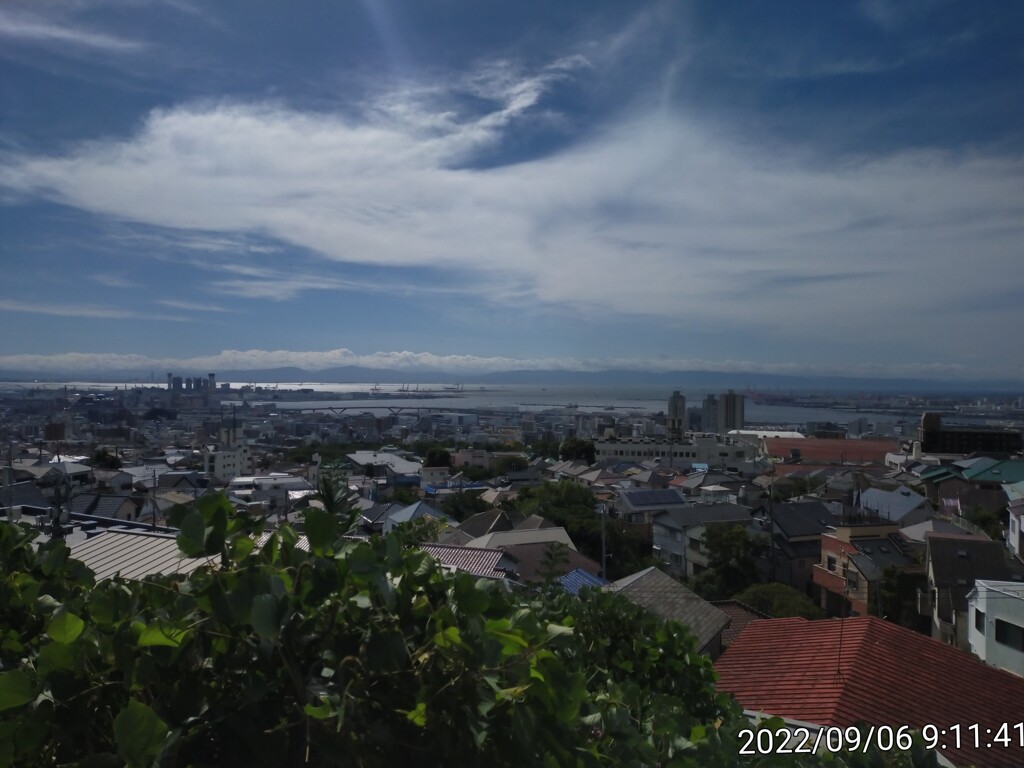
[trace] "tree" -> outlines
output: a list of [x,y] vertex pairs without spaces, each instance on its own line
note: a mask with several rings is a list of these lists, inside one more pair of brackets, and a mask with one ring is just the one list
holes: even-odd
[[596,449],[594,441],[578,438],[569,438],[562,442],[559,449],[559,453],[562,460],[578,460],[583,461],[588,465],[593,464],[596,460]]
[[[592,590],[579,600],[557,593],[511,594],[493,582],[445,572],[415,545],[425,530],[416,525],[365,542],[346,540],[337,516],[311,507],[306,522],[307,549],[288,525],[255,544],[261,521],[234,513],[224,497],[210,496],[172,511],[182,552],[219,562],[192,572],[131,581],[115,578],[101,582],[57,539],[35,547],[35,530],[0,524],[0,764],[118,766],[312,765],[317,766],[461,765],[632,766],[661,764],[679,766],[795,765],[790,757],[740,758],[740,729],[750,727],[733,700],[715,692],[713,667],[681,625],[661,620],[614,594]],[[894,765],[892,756],[869,750],[866,755],[826,756],[831,766]],[[808,754],[801,765],[826,764]],[[902,765],[927,765],[922,755]]]
[[465,491],[458,491],[446,496],[439,506],[442,511],[459,522],[463,521],[471,516],[490,509],[490,505],[482,499],[479,493],[472,493]]
[[340,529],[347,532],[353,529],[359,517],[359,511],[353,502],[352,493],[344,482],[340,482],[330,475],[321,474],[318,479],[317,489],[312,498],[321,502],[325,512],[338,521]]
[[[525,515],[536,513],[565,529],[581,553],[600,563],[602,550],[601,517],[596,513],[593,497],[588,488],[569,481],[546,483],[532,489],[522,488],[516,501],[516,509]],[[608,519],[605,528],[605,547],[608,554],[608,577],[615,580],[653,564],[649,539],[633,527]]]
[[825,618],[824,612],[802,593],[785,584],[774,582],[752,585],[735,595],[734,599],[764,613],[773,618],[798,617],[810,619]]
[[742,524],[721,523],[706,526],[701,542],[708,554],[708,569],[698,575],[694,581],[694,590],[707,600],[728,599],[738,592],[760,581],[755,555],[755,544]]
[[424,465],[428,467],[451,467],[451,456],[448,450],[439,445],[433,445],[425,452]]
[[95,451],[92,460],[92,466],[98,469],[109,470],[119,470],[122,466],[122,460],[116,453],[112,454],[105,448],[100,448]]

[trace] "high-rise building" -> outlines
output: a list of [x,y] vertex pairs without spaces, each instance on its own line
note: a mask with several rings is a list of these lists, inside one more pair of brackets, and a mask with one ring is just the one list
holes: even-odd
[[745,395],[736,393],[730,389],[727,393],[720,395],[718,409],[718,433],[724,435],[732,430],[742,429],[745,424]]
[[667,427],[668,431],[668,435],[671,440],[680,440],[686,428],[686,398],[677,390],[671,394],[668,402]]
[[709,394],[704,398],[702,409],[702,430],[706,432],[713,432],[717,431],[719,423],[719,404],[716,396]]

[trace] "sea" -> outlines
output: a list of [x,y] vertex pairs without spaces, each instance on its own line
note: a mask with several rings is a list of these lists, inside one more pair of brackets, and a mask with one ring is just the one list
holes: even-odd
[[[538,412],[554,409],[573,410],[584,413],[605,412],[619,416],[640,415],[666,411],[671,392],[660,386],[563,385],[441,384],[288,382],[227,382],[232,390],[249,387],[245,396],[220,397],[221,406],[268,406],[281,411],[343,409],[347,412],[365,411],[386,413],[398,408],[449,411],[495,410],[509,412]],[[916,415],[844,409],[790,406],[758,403],[748,396],[745,405],[745,417],[748,424],[786,429],[804,425],[808,422],[848,423],[852,419],[863,417],[869,421],[890,424],[917,419]],[[67,388],[69,394],[111,391],[139,386],[155,386],[150,382],[121,384],[83,381],[59,382],[22,382],[0,382],[0,392],[21,392]],[[688,407],[699,407],[707,394],[722,394],[717,390],[683,390]],[[303,399],[303,391],[311,393],[309,399]]]
[[[273,394],[284,390],[283,385],[249,383],[254,389],[262,387],[264,391],[248,394],[244,401],[253,406],[271,406],[280,410],[344,408],[348,410],[383,412],[397,408],[417,408],[451,411],[489,410],[531,412],[559,409],[590,413],[604,412],[621,416],[648,414],[666,410],[670,393],[660,386],[500,385],[460,385],[459,391],[453,391],[451,385],[425,384],[414,387],[402,384],[344,384],[300,383],[287,385],[287,389],[340,394],[338,400],[294,399],[294,391],[287,394],[288,399],[274,399]],[[890,413],[854,412],[847,409],[815,408],[755,403],[749,396],[744,406],[747,423],[775,426],[781,428],[801,426],[809,422],[828,422],[845,423],[862,416],[870,421],[898,422],[900,417]],[[699,407],[707,394],[721,395],[717,390],[683,390],[688,407]],[[222,399],[222,405],[242,405],[243,399]],[[242,383],[231,383],[233,389]]]

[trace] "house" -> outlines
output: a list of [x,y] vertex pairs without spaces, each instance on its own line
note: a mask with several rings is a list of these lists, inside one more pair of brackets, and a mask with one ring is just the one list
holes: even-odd
[[432,557],[443,569],[464,572],[477,577],[503,580],[508,579],[518,579],[518,570],[515,558],[498,549],[469,547],[441,544],[423,544],[420,548]]
[[494,532],[486,534],[471,541],[469,546],[492,548],[507,548],[518,544],[537,543],[545,544],[550,543],[564,544],[570,550],[576,551],[577,547],[563,527],[528,528],[522,527],[514,530]]
[[654,516],[668,511],[681,509],[692,506],[692,502],[679,489],[622,489],[618,495],[618,510],[621,517],[627,523],[639,525],[646,525],[651,524]]
[[697,650],[714,658],[721,652],[723,631],[728,627],[730,620],[726,614],[656,567],[651,567],[608,584],[603,589],[607,591],[617,593],[666,620],[676,621],[686,626],[695,638]]
[[563,576],[574,571],[583,571],[595,577],[601,576],[601,567],[599,563],[560,542],[504,544],[500,548],[513,557],[516,561],[520,581],[530,584],[540,584],[557,577]]
[[919,613],[931,617],[931,633],[933,638],[956,646],[964,650],[969,650],[968,625],[968,595],[974,587],[976,580],[1015,581],[1021,578],[1021,568],[1013,566],[1005,554],[1005,545],[982,536],[968,535],[931,534],[927,536],[925,566],[927,578],[926,588],[919,595]]
[[450,474],[450,469],[446,466],[440,466],[438,467],[423,467],[420,471],[420,482],[421,486],[429,486],[442,485],[446,483]]
[[688,578],[696,575],[708,567],[708,559],[701,539],[708,525],[730,523],[748,526],[754,519],[745,507],[732,504],[698,505],[672,509],[655,514],[652,520],[652,554],[665,564],[666,571],[677,578]]
[[398,525],[425,517],[448,524],[453,521],[447,515],[423,501],[419,501],[399,509],[391,509],[385,516],[382,522],[382,532],[386,534],[395,529]]
[[730,619],[730,623],[722,634],[722,642],[723,650],[728,648],[740,635],[747,625],[753,621],[772,618],[771,616],[744,603],[733,599],[711,601],[712,605],[725,613]]
[[812,576],[814,583],[820,591],[820,606],[827,614],[842,616],[863,616],[880,607],[882,579],[887,568],[912,569],[916,561],[903,551],[897,523],[876,521],[846,522],[821,535],[821,559],[813,568]]
[[887,490],[876,487],[867,488],[859,493],[858,507],[883,519],[898,523],[902,527],[923,522],[933,514],[928,499],[904,485],[892,490]]
[[[981,734],[996,734],[1003,724],[1024,722],[1024,679],[987,665],[962,651],[876,617],[814,620],[795,618],[753,621],[714,664],[718,673],[717,690],[732,694],[744,709],[818,725],[845,728],[861,722],[876,726],[923,728],[930,724],[942,730],[959,723],[963,729],[960,747],[942,738],[939,751],[957,766],[974,765],[980,768],[1020,768],[1022,749],[1015,746],[974,749],[966,724],[978,724]],[[1013,740],[1020,735],[1010,730]]]
[[821,501],[774,503],[771,508],[774,535],[772,544],[766,558],[762,558],[762,569],[766,577],[787,585],[810,597],[814,596],[813,567],[821,561],[821,536],[840,522]]
[[1019,582],[976,579],[974,587],[968,594],[968,608],[970,615],[970,624],[968,628],[968,641],[970,650],[987,664],[1024,676],[1024,583]]
[[1019,561],[1024,563],[1024,482],[1013,484],[1008,484],[1003,487],[1008,499],[1007,507],[1008,517],[1008,525],[1006,539],[1006,545],[1011,554]]
[[69,509],[72,514],[87,515],[112,518],[122,520],[137,520],[139,507],[131,496],[125,496],[94,493],[84,493],[72,498],[69,505]]
[[570,594],[576,596],[584,589],[598,589],[608,584],[607,580],[599,576],[594,575],[587,571],[582,569],[575,569],[565,574],[557,579],[557,583]]

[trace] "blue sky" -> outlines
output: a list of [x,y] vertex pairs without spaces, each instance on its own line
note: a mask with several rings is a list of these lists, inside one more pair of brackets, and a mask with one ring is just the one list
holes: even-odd
[[484,2],[473,0],[242,1],[202,4],[179,0],[57,0],[0,4],[0,323],[0,368],[250,368],[292,364],[313,369],[345,364],[480,371],[522,367],[708,369],[1024,380],[1024,265],[1024,4],[935,0],[840,2]]

